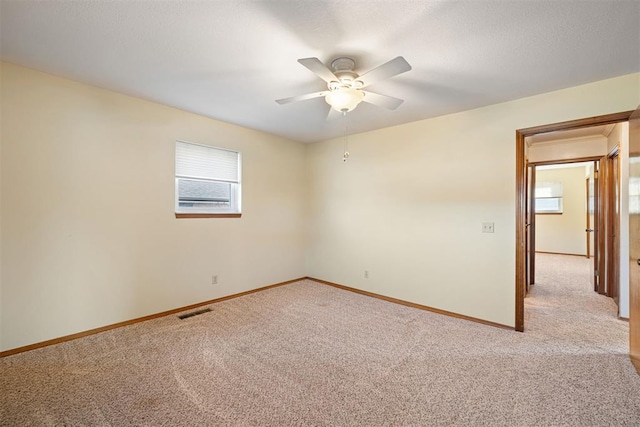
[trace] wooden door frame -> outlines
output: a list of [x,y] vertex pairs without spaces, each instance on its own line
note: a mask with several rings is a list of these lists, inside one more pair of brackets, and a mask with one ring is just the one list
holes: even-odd
[[582,128],[616,123],[628,121],[633,111],[616,113],[568,121],[516,130],[516,233],[515,304],[515,331],[524,332],[524,308],[526,273],[526,249],[525,245],[526,225],[526,176],[525,141],[526,137],[544,133]]
[[606,172],[605,182],[607,203],[606,206],[606,230],[607,234],[610,238],[606,241],[607,247],[606,271],[607,279],[607,296],[612,298],[617,305],[619,305],[620,250],[619,230],[620,218],[620,147],[616,146],[609,153],[606,158],[605,172]]
[[[640,282],[638,279],[638,263],[640,263],[640,257],[638,254],[638,226],[637,222],[638,216],[637,212],[629,212],[629,289],[629,358],[640,375]],[[629,149],[629,181],[633,178],[637,178],[637,172],[631,168],[631,161],[640,157],[640,106],[638,106],[629,119],[629,139],[628,143]]]

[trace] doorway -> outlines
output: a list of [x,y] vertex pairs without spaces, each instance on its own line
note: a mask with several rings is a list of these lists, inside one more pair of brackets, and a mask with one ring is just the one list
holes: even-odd
[[[611,272],[611,267],[599,265],[605,261],[604,254],[610,254],[606,261],[613,261],[613,245],[609,245],[606,251],[602,250],[602,245],[593,245],[594,241],[600,242],[613,231],[609,227],[604,227],[601,223],[608,218],[614,224],[614,219],[609,217],[613,209],[602,212],[614,198],[609,196],[608,189],[602,194],[597,173],[604,171],[600,166],[601,158],[594,157],[588,161],[566,159],[561,162],[549,161],[528,164],[528,168],[534,171],[528,175],[534,177],[533,188],[528,188],[535,207],[529,214],[529,232],[527,237],[531,240],[527,256],[529,268],[527,283],[527,292],[537,282],[533,279],[538,276],[539,264],[536,259],[544,253],[557,256],[546,259],[555,259],[559,256],[570,256],[586,258],[585,265],[589,265],[589,281],[593,290],[604,294],[605,285],[618,277]],[[588,130],[594,134],[589,138],[597,140],[596,150],[608,136],[612,129],[599,127]],[[557,135],[563,137],[572,134],[564,132]],[[563,139],[558,139],[558,145],[562,145]],[[572,140],[571,144],[581,143]]]
[[531,270],[533,262],[529,262],[531,252],[530,245],[533,240],[530,234],[529,228],[535,229],[535,222],[531,223],[531,218],[536,216],[531,214],[531,209],[536,204],[528,197],[527,187],[531,185],[525,138],[560,131],[579,129],[602,125],[614,124],[628,121],[633,111],[619,113],[529,128],[517,130],[516,135],[516,293],[515,316],[515,330],[524,332],[524,300],[528,285],[528,277],[535,277],[535,270]]

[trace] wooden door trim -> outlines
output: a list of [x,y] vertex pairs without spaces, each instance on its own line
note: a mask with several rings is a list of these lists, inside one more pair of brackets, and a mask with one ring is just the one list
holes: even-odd
[[605,219],[606,225],[606,231],[608,238],[606,242],[607,247],[606,251],[607,255],[606,260],[606,271],[607,296],[611,297],[618,306],[619,304],[619,292],[620,250],[619,235],[620,213],[620,180],[619,147],[616,146],[607,154],[605,172],[606,171],[605,181],[606,200],[607,198]]
[[557,131],[575,129],[628,121],[634,111],[627,111],[544,125],[520,129],[516,130],[516,232],[516,261],[515,294],[516,298],[515,305],[515,330],[524,332],[524,305],[526,276],[525,271],[526,250],[525,246],[526,206],[526,194],[525,181],[526,173],[525,150],[525,137],[533,135]]
[[524,332],[524,303],[526,284],[526,249],[525,245],[526,227],[526,170],[527,172],[525,157],[525,138],[526,134],[525,130],[516,130],[516,276],[515,280],[516,284],[515,294],[516,298],[515,305],[515,331]]
[[[638,280],[638,265],[635,263],[639,256],[637,249],[637,226],[638,212],[629,212],[630,232],[629,262],[630,266],[629,275],[629,348],[630,359],[640,375],[640,283]],[[637,158],[640,154],[640,147],[638,144],[640,141],[640,105],[637,110],[631,116],[629,122],[629,160]],[[636,173],[630,167],[629,172],[629,178],[635,177]]]
[[592,117],[567,121],[521,129],[520,129],[515,132],[521,132],[525,137],[539,134],[553,132],[561,130],[569,130],[602,125],[611,124],[628,121],[634,110],[627,111]]
[[594,161],[601,160],[603,156],[589,156],[591,157],[572,158],[568,159],[556,160],[533,162],[527,162],[528,165],[540,166],[549,165],[568,164]]

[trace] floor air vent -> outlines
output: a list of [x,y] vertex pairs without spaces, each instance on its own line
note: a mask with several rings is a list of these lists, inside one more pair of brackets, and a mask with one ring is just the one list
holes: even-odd
[[209,308],[207,308],[193,312],[184,314],[178,316],[181,320],[209,312],[213,311]]

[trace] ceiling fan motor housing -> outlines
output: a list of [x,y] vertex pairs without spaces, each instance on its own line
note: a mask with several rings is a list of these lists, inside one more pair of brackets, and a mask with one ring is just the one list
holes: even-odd
[[353,70],[355,66],[355,62],[352,58],[344,57],[335,58],[331,63],[331,67],[335,76],[339,79],[339,82],[331,82],[327,85],[331,91],[339,88],[344,88],[357,89],[363,86],[362,82],[356,80],[359,76]]

